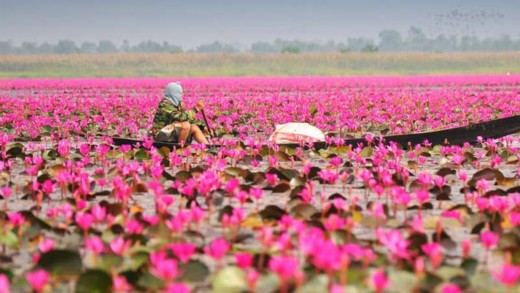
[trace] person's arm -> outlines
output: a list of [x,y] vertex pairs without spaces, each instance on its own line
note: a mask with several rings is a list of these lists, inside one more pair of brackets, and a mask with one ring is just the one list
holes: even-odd
[[194,109],[188,110],[185,109],[183,104],[182,103],[177,107],[173,106],[170,102],[170,107],[172,107],[168,110],[170,111],[171,123],[188,121],[190,123],[195,124],[202,130],[206,129],[205,128],[205,124],[194,116],[199,112],[201,108],[198,104]]
[[195,118],[195,114],[194,110],[186,111],[182,103],[177,106],[176,108],[172,103],[167,103],[164,110],[167,112],[170,120],[170,123],[187,121],[191,123],[191,121]]

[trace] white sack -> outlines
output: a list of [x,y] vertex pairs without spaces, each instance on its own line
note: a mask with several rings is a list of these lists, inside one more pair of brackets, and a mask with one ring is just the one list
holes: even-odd
[[295,143],[306,142],[321,142],[325,141],[325,136],[323,132],[318,128],[307,123],[286,123],[288,124],[276,125],[274,133],[270,136],[269,141],[274,142],[278,144]]

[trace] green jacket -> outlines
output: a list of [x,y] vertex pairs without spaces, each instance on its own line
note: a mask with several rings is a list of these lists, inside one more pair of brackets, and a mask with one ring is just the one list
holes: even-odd
[[162,128],[168,125],[178,122],[182,122],[187,121],[191,123],[199,126],[199,128],[204,129],[204,124],[199,120],[195,118],[195,114],[198,112],[194,109],[190,110],[186,110],[182,101],[178,106],[174,106],[170,100],[163,98],[160,103],[154,117],[153,123],[152,134],[157,135]]

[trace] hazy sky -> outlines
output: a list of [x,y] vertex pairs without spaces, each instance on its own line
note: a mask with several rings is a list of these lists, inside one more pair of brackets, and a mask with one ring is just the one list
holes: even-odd
[[132,44],[145,40],[165,41],[182,46],[186,49],[215,40],[246,45],[258,40],[271,41],[277,38],[319,41],[345,41],[349,37],[369,37],[377,40],[377,33],[383,29],[395,29],[405,34],[411,25],[422,28],[427,35],[448,34],[475,34],[482,37],[508,34],[515,38],[520,37],[520,0],[355,0],[195,0],[172,1],[162,0],[0,0],[0,40],[11,40],[16,44],[24,41],[55,42],[61,39],[71,39],[77,42],[107,39],[119,44],[126,38]]

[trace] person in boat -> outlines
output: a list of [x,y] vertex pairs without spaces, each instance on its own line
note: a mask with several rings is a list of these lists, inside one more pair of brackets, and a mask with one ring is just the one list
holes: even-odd
[[183,100],[183,90],[179,82],[173,82],[168,84],[165,90],[165,96],[160,102],[154,116],[152,133],[156,141],[164,141],[189,144],[194,139],[199,143],[208,144],[208,141],[203,132],[204,128],[204,124],[199,120],[195,118],[195,114],[203,110],[203,103],[199,101],[194,108],[186,111]]

